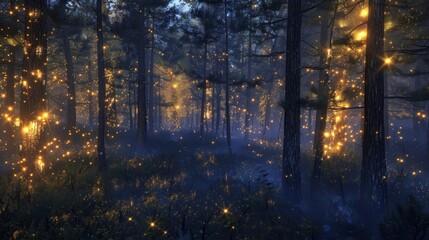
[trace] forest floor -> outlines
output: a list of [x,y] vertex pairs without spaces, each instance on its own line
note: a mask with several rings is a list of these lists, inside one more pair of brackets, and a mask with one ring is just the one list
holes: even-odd
[[[279,143],[256,140],[246,144],[239,140],[233,140],[233,154],[228,154],[224,140],[208,136],[203,141],[194,133],[179,133],[160,133],[152,139],[151,148],[142,156],[136,157],[130,150],[131,142],[119,138],[108,150],[109,168],[107,172],[99,173],[92,158],[78,153],[69,155],[68,161],[55,161],[50,168],[36,175],[30,192],[20,181],[14,181],[9,173],[3,174],[0,179],[0,235],[2,239],[229,239],[365,239],[378,238],[378,220],[370,221],[364,218],[356,205],[356,199],[359,183],[359,156],[326,163],[321,193],[316,196],[309,191],[310,154],[303,153],[303,201],[299,206],[288,205],[281,190],[281,147]],[[401,191],[401,196],[405,196],[404,186],[395,183],[392,188]],[[406,174],[399,184],[412,184]]]

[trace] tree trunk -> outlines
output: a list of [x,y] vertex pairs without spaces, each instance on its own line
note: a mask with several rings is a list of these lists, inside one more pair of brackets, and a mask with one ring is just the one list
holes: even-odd
[[244,140],[247,141],[249,140],[250,131],[251,127],[249,125],[250,119],[252,116],[251,110],[252,108],[251,106],[252,90],[251,86],[252,82],[252,62],[251,64],[252,58],[252,48],[251,19],[249,22],[248,48],[248,52],[247,65],[248,63],[247,70],[247,80],[248,82],[246,90],[246,102],[245,123],[245,131]]
[[384,61],[380,57],[384,56],[384,12],[385,0],[369,0],[369,6],[366,55],[365,70],[365,79],[364,88],[365,92],[364,103],[365,108],[364,113],[363,146],[362,171],[361,176],[360,201],[363,206],[369,211],[376,209],[383,208],[387,202],[387,175],[385,154],[384,111]]
[[96,10],[97,20],[97,29],[96,27],[97,35],[97,52],[98,74],[98,142],[97,146],[98,162],[98,167],[99,171],[103,171],[107,170],[107,165],[105,149],[106,115],[106,85],[105,70],[104,53],[104,49],[103,22],[102,10],[103,0],[97,0]]
[[[212,94],[211,99],[211,132],[214,133],[215,133],[215,108],[216,100],[215,96],[216,94],[216,90],[215,86],[216,86],[215,82],[211,82],[210,84],[211,86],[211,90]],[[216,54],[217,56],[217,50],[215,50],[214,54],[215,56],[212,60],[212,73],[214,74],[216,73],[217,63],[217,59]],[[216,46],[216,43],[215,44]]]
[[[221,86],[220,84],[216,84],[216,117],[215,132],[217,137],[219,134],[220,127],[221,121],[221,99],[222,91]],[[215,69],[215,75],[218,79],[220,77],[219,70],[218,59],[216,56]],[[217,54],[215,55],[218,55],[218,46],[219,45],[215,44],[215,50]]]
[[88,99],[88,123],[91,130],[93,127],[95,117],[94,116],[94,109],[93,104],[94,100],[93,95],[93,86],[92,67],[92,63],[91,56],[89,56],[88,65],[88,73],[87,77],[89,86]]
[[269,139],[270,128],[271,122],[271,104],[273,91],[274,81],[273,75],[271,72],[270,75],[271,76],[268,83],[267,93],[267,97],[266,101],[265,110],[264,124],[262,134],[262,136],[268,139]]
[[[107,93],[107,100],[108,104],[107,109],[107,130],[110,136],[112,136],[116,134],[116,130],[115,129],[117,125],[117,115],[116,94],[116,80],[115,71],[116,70],[112,69],[112,76],[113,77],[109,78],[107,86],[108,86]],[[108,140],[110,139],[112,138],[108,138]]]
[[7,119],[8,123],[6,124],[5,129],[7,136],[6,142],[7,146],[7,152],[12,153],[14,152],[15,142],[15,130],[13,122],[15,115],[15,90],[16,58],[16,53],[17,47],[13,46],[9,46],[9,55],[7,67],[6,72],[6,94],[5,103],[7,115]]
[[200,118],[200,138],[202,138],[204,133],[204,126],[205,116],[206,98],[207,86],[206,82],[207,76],[206,78],[207,60],[207,40],[204,44],[203,66],[203,70],[202,89],[202,94]]
[[227,0],[224,0],[224,9],[225,31],[225,83],[225,116],[226,126],[227,144],[229,152],[232,153],[231,134],[230,110],[230,99],[229,68],[229,42],[228,37],[229,39],[228,26],[228,17],[227,12],[228,12],[227,8],[228,8]]
[[221,101],[222,89],[220,84],[217,84],[216,87],[216,96],[217,94],[216,101],[216,135],[220,135],[219,134],[221,123]]
[[145,15],[145,10],[142,6],[140,13],[140,20],[141,28],[139,33],[140,37],[138,49],[138,85],[137,96],[138,100],[137,131],[137,151],[141,152],[147,143],[147,117],[146,86],[147,82],[146,65],[146,38]]
[[282,172],[283,174],[283,186],[289,200],[293,202],[299,202],[301,198],[301,169],[300,146],[300,73],[300,52],[301,30],[302,21],[301,4],[301,0],[288,0],[287,36],[286,47],[286,63],[285,96],[283,150]]
[[[44,154],[43,148],[45,143],[47,116],[46,108],[47,96],[46,91],[47,73],[46,69],[47,59],[47,4],[46,0],[25,0],[26,11],[25,14],[24,40],[24,48],[23,65],[21,87],[20,117],[21,121],[21,137],[20,152],[21,160],[20,162],[23,173],[28,167],[32,170],[38,167],[42,171]],[[27,171],[27,173],[31,173],[32,171]]]
[[161,86],[161,77],[158,85],[158,110],[157,108],[158,112],[158,130],[161,130],[162,128],[162,103]]
[[152,18],[152,24],[151,39],[151,43],[150,64],[150,73],[149,94],[149,102],[148,100],[149,106],[149,114],[148,129],[150,134],[153,134],[154,130],[155,114],[155,109],[154,88],[155,87],[154,80],[154,68],[155,64],[154,60],[155,56],[155,20],[153,16]]
[[[269,73],[269,81],[267,91],[267,98],[265,108],[265,113],[264,124],[262,134],[262,136],[268,139],[271,137],[269,136],[271,131],[270,127],[271,123],[271,103],[274,95],[273,90],[275,83],[275,79],[273,72],[277,71],[276,70],[275,62],[275,58],[268,58],[267,63],[268,67],[269,65],[271,70]],[[271,49],[273,53],[275,49],[277,44],[277,38],[273,43]]]
[[319,80],[317,101],[318,105],[316,116],[313,152],[314,150],[314,159],[311,183],[312,193],[315,193],[319,188],[320,179],[322,174],[322,168],[324,149],[324,134],[326,129],[329,101],[329,92],[328,85],[330,78],[329,72],[332,58],[331,54],[332,48],[332,38],[337,4],[334,5],[334,1],[329,1],[325,7],[321,27],[320,41],[321,45],[319,55],[319,65],[321,69],[319,72]]
[[74,66],[72,56],[71,46],[70,45],[69,35],[66,25],[63,28],[62,38],[64,50],[64,55],[66,62],[67,84],[67,129],[72,132],[76,127],[76,94],[75,83]]
[[130,69],[129,73],[128,88],[128,100],[129,118],[129,128],[132,135],[134,132],[133,115],[133,105],[132,98],[133,92],[132,83],[132,79],[131,75],[132,71]]

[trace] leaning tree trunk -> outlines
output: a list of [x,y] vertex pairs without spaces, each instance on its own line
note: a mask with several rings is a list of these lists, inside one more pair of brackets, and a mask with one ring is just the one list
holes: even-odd
[[75,83],[74,66],[72,56],[71,46],[70,45],[69,34],[66,26],[64,26],[62,36],[63,45],[64,49],[64,55],[66,62],[67,86],[67,127],[68,131],[73,131],[76,126],[76,94]]
[[45,130],[48,116],[46,111],[47,101],[46,86],[47,78],[46,74],[47,54],[47,4],[46,0],[25,0],[26,11],[25,14],[24,40],[24,48],[23,65],[21,86],[20,119],[21,134],[20,153],[21,159],[20,164],[23,170],[30,168],[29,174],[36,166],[42,171],[43,165],[45,137],[46,133]]
[[312,193],[316,193],[319,188],[320,179],[322,174],[322,170],[324,143],[324,133],[326,128],[329,100],[329,92],[328,85],[330,77],[329,75],[331,62],[332,58],[331,54],[332,48],[332,38],[335,19],[336,6],[334,7],[333,1],[329,1],[324,11],[321,28],[320,42],[321,46],[319,54],[319,64],[320,68],[319,75],[319,82],[318,89],[316,118],[313,150],[314,152],[314,159],[311,183]]
[[205,115],[206,103],[207,84],[206,82],[207,76],[206,78],[207,66],[207,42],[206,40],[204,44],[203,67],[203,73],[202,86],[201,84],[202,90],[201,110],[200,115],[200,136],[202,139],[204,132]]
[[364,92],[365,90],[364,104],[365,108],[364,113],[363,146],[363,151],[360,194],[360,202],[368,211],[381,208],[385,206],[387,202],[387,175],[385,153],[385,138],[384,119],[383,115],[384,111],[384,62],[382,58],[384,55],[384,13],[385,0],[369,0],[369,9],[367,33],[367,42],[366,55]]
[[97,29],[96,27],[97,35],[97,51],[98,73],[98,142],[97,147],[98,163],[98,167],[99,171],[103,171],[107,170],[107,164],[105,151],[106,113],[106,83],[105,72],[104,53],[103,46],[104,48],[103,23],[102,8],[103,0],[97,0],[96,12],[97,18]]
[[301,169],[300,146],[300,65],[300,52],[301,30],[302,21],[301,4],[301,0],[288,0],[287,36],[286,47],[286,72],[285,86],[284,125],[283,148],[282,165],[283,181],[283,186],[289,200],[293,202],[299,202],[301,198]]
[[230,111],[230,99],[229,68],[229,42],[228,37],[229,39],[228,26],[228,20],[227,11],[228,13],[227,6],[228,8],[227,0],[224,0],[224,9],[225,31],[225,53],[226,51],[225,58],[225,117],[226,125],[227,143],[228,149],[230,153],[232,152],[231,135],[231,130]]
[[137,117],[137,151],[140,152],[144,149],[143,148],[147,143],[147,113],[146,90],[146,82],[147,78],[146,69],[146,49],[145,51],[146,43],[146,38],[145,15],[145,10],[143,7],[140,12],[140,20],[141,28],[139,32],[140,37],[138,45],[138,79],[137,99],[138,97],[137,106],[138,110]]

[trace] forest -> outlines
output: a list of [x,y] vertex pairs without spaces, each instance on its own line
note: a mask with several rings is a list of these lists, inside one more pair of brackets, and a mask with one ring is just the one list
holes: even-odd
[[342,239],[429,240],[429,0],[0,0],[0,239],[62,239],[223,240]]

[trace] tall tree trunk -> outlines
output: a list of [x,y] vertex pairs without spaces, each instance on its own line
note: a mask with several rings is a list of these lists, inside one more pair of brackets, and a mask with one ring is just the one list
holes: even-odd
[[274,78],[272,73],[268,73],[270,74],[270,78],[268,84],[267,93],[267,97],[265,107],[265,111],[264,124],[262,134],[264,137],[269,139],[270,128],[271,122],[271,105],[273,90],[274,82]]
[[217,94],[216,101],[216,135],[218,135],[220,130],[221,122],[221,107],[222,109],[221,103],[222,89],[220,84],[217,84],[216,87],[216,96]]
[[47,122],[46,107],[47,96],[46,91],[47,73],[46,69],[47,59],[47,4],[46,0],[25,0],[26,11],[25,16],[24,39],[24,47],[23,66],[21,86],[21,106],[20,110],[21,128],[21,138],[20,151],[22,170],[26,168],[34,169],[37,166],[41,168],[44,155],[43,147],[45,143],[46,130],[45,126]]
[[160,78],[158,86],[158,105],[157,103],[158,107],[158,130],[161,130],[162,128],[162,103],[161,86],[161,78]]
[[146,86],[147,82],[146,61],[146,38],[145,15],[145,9],[143,6],[140,11],[140,20],[141,28],[139,34],[140,36],[138,50],[138,88],[137,92],[138,98],[137,132],[137,151],[141,152],[147,143],[147,117]]
[[74,66],[72,57],[72,53],[70,43],[68,30],[65,25],[63,28],[62,38],[64,50],[64,55],[66,62],[67,84],[67,129],[72,132],[76,127],[76,94],[75,83]]
[[17,47],[13,46],[9,46],[9,55],[7,67],[6,72],[6,93],[5,104],[8,117],[8,124],[6,124],[5,129],[7,136],[6,142],[7,146],[7,152],[12,153],[14,152],[15,140],[14,136],[15,132],[14,124],[12,122],[14,118],[15,114],[15,90],[16,58],[16,53]]
[[365,108],[364,113],[363,146],[362,171],[361,176],[360,201],[363,206],[367,206],[368,211],[381,208],[385,206],[387,202],[387,175],[385,154],[384,111],[384,62],[382,58],[384,55],[384,13],[385,0],[369,0],[369,8],[367,34],[367,42],[365,68],[365,79],[364,88],[365,92],[364,103]]
[[97,23],[97,29],[96,27],[97,35],[97,52],[98,74],[98,142],[97,146],[98,162],[98,167],[99,171],[103,171],[107,170],[107,163],[105,149],[106,125],[106,86],[105,69],[104,54],[104,50],[103,21],[102,10],[103,0],[97,0],[96,9]]
[[[117,123],[117,115],[116,94],[116,78],[115,71],[116,70],[112,69],[112,77],[108,79],[107,99],[108,103],[107,112],[107,129],[108,133],[112,136],[116,134],[116,130],[115,130]],[[107,138],[110,139],[112,138]]]
[[[212,82],[210,83],[212,96],[211,97],[211,132],[214,133],[215,133],[215,115],[216,93],[216,86],[215,82]],[[216,58],[217,53],[217,49],[215,48],[214,56],[212,59],[212,73],[215,74],[217,70],[217,56]],[[216,46],[216,43],[215,44]]]
[[248,48],[247,69],[247,82],[248,82],[246,90],[246,102],[245,123],[245,131],[244,140],[247,141],[249,140],[249,136],[251,127],[249,125],[250,119],[252,116],[251,110],[252,110],[251,104],[252,92],[252,86],[251,88],[252,80],[252,37],[251,30],[252,32],[251,25],[251,20],[249,20],[249,24],[248,43]]
[[88,99],[88,123],[91,130],[93,128],[94,120],[94,108],[93,104],[94,100],[93,95],[93,88],[92,65],[91,55],[90,54],[88,61],[88,68],[87,77],[89,86]]
[[[386,154],[388,154],[390,146],[390,137],[389,139],[390,134],[389,115],[389,99],[385,98],[384,103],[384,122],[385,128],[384,126],[385,131],[386,143]],[[384,77],[384,82],[385,96],[389,96],[389,87],[387,79],[387,77]]]
[[230,108],[230,99],[229,67],[229,46],[228,19],[228,7],[227,0],[224,0],[224,9],[225,31],[225,83],[225,117],[226,125],[227,143],[228,149],[230,153],[232,153],[231,134]]
[[203,70],[202,89],[202,94],[200,118],[200,136],[202,139],[204,132],[205,112],[206,104],[206,98],[207,86],[206,82],[207,76],[206,78],[207,62],[207,40],[204,44],[203,66]]
[[[267,64],[271,70],[269,73],[269,81],[267,91],[267,98],[265,108],[265,115],[263,128],[262,135],[265,137],[269,139],[269,135],[271,131],[270,127],[271,123],[271,103],[274,95],[273,90],[275,83],[275,77],[273,73],[274,71],[275,73],[277,67],[275,63],[276,60],[272,58],[268,58],[267,63]],[[275,39],[271,47],[271,51],[274,52],[275,49],[278,41]]]
[[326,129],[329,101],[329,90],[328,85],[330,78],[329,72],[332,58],[331,54],[332,48],[332,39],[337,5],[336,2],[334,8],[334,1],[328,1],[326,5],[324,5],[324,12],[322,15],[320,42],[321,45],[319,55],[319,67],[320,65],[318,92],[317,100],[318,106],[316,113],[315,129],[313,150],[314,152],[314,159],[311,183],[312,193],[316,193],[319,188],[320,179],[322,174],[322,170],[324,143],[324,133]]
[[[215,125],[215,129],[216,137],[219,133],[221,121],[221,99],[222,91],[221,86],[220,84],[216,84],[216,117],[215,121],[216,121]],[[219,70],[219,66],[218,57],[219,53],[218,50],[218,46],[216,43],[215,46],[216,57],[215,62],[215,75],[218,79],[220,77]]]
[[211,100],[211,132],[214,133],[215,131],[215,102],[216,98],[215,97],[216,91],[215,84],[213,83],[211,83],[211,91],[212,95]]
[[301,198],[301,168],[300,145],[300,73],[300,52],[301,30],[302,21],[301,4],[301,0],[288,0],[287,36],[286,47],[286,68],[285,91],[285,96],[283,150],[282,172],[283,174],[283,185],[289,199],[293,202],[299,202]]
[[148,104],[149,102],[149,119],[148,124],[149,134],[153,134],[154,130],[155,114],[155,108],[154,89],[155,85],[154,78],[154,68],[155,64],[154,60],[155,56],[155,20],[153,16],[152,18],[151,44],[150,63],[150,73],[149,94],[149,99]]
[[133,93],[132,82],[132,78],[131,76],[132,72],[130,69],[129,73],[128,86],[128,100],[129,118],[129,128],[132,135],[134,132],[133,115],[133,101],[132,97]]

